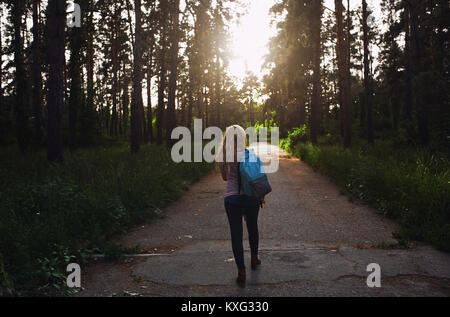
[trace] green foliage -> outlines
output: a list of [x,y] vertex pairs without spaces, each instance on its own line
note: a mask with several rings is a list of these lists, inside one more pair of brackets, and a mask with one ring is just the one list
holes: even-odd
[[268,140],[270,140],[272,131],[272,128],[278,127],[277,126],[273,119],[270,120],[266,119],[263,123],[257,122],[256,122],[254,127],[258,136],[260,136],[260,133],[261,129],[266,128],[267,132],[267,136]]
[[385,215],[399,220],[401,224],[401,229],[397,236],[400,240],[422,240],[432,243],[445,250],[450,251],[450,163],[446,157],[433,154],[423,150],[408,150],[396,151],[392,145],[379,143],[374,147],[362,147],[346,150],[339,146],[314,146],[309,143],[298,143],[292,151],[294,155],[300,158],[317,170],[323,173],[331,178],[353,197],[363,200],[376,208]]
[[301,127],[295,128],[295,129],[289,132],[288,131],[288,135],[287,139],[280,140],[280,144],[283,149],[292,154],[294,150],[296,145],[300,143],[304,143],[309,141],[309,131],[308,126],[304,125]]
[[102,245],[108,238],[129,228],[135,224],[161,216],[161,209],[170,202],[179,198],[191,182],[197,180],[211,169],[211,165],[190,163],[174,164],[168,151],[165,147],[149,146],[143,147],[138,155],[130,155],[128,146],[112,146],[105,148],[94,148],[81,151],[76,154],[65,153],[65,161],[59,165],[52,166],[47,162],[43,153],[37,154],[24,158],[12,149],[2,151],[0,158],[0,252],[3,256],[0,260],[0,293],[30,295],[51,295],[61,290],[61,279],[68,261],[76,256],[76,263],[83,264],[86,249]]

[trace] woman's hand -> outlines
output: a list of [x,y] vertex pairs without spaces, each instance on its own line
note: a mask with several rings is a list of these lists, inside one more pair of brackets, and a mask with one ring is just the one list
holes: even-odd
[[263,197],[260,203],[260,207],[263,208],[264,208],[265,204],[266,204],[265,199],[265,197]]

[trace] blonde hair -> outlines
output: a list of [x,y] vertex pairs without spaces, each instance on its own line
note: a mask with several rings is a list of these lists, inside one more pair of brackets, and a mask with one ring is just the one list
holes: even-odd
[[223,138],[222,145],[216,158],[217,165],[221,172],[226,175],[226,173],[231,165],[238,162],[238,152],[244,152],[246,148],[246,132],[240,125],[234,125],[227,128],[225,134]]

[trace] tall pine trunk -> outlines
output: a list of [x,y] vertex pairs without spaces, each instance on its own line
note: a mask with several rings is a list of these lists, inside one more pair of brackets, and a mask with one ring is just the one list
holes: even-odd
[[[4,109],[3,108],[3,88],[2,84],[3,80],[3,66],[2,59],[3,55],[2,36],[2,23],[0,20],[0,117],[3,116]],[[2,131],[0,128],[0,133],[2,133]]]
[[78,140],[78,120],[83,101],[81,84],[82,68],[82,40],[83,32],[77,28],[71,28],[69,31],[69,44],[71,53],[70,56],[68,75],[70,79],[69,117],[69,147],[70,151],[76,151]]
[[141,0],[135,0],[135,32],[134,55],[133,84],[133,92],[131,110],[131,151],[134,153],[138,153],[142,142],[142,110],[143,105],[142,94],[142,39],[143,35],[142,30],[142,21]]
[[321,24],[322,14],[322,1],[315,0],[313,6],[313,11],[312,34],[312,39],[314,47],[314,55],[313,60],[314,64],[313,87],[313,92],[311,110],[311,139],[312,143],[317,143],[317,140],[320,127],[321,98],[321,30],[322,22]]
[[419,88],[417,84],[419,81],[420,76],[423,71],[423,65],[422,56],[424,51],[421,30],[419,26],[421,12],[423,15],[423,1],[415,0],[408,1],[411,21],[411,34],[413,51],[413,72],[416,80],[415,99],[417,114],[418,126],[420,141],[422,145],[427,146],[430,140],[429,131],[429,115],[428,110],[424,96],[425,96],[425,92]]
[[167,80],[166,76],[167,70],[166,58],[165,56],[167,45],[167,32],[168,6],[168,2],[161,2],[160,6],[161,14],[160,42],[159,63],[160,68],[159,73],[158,99],[157,116],[157,142],[160,146],[163,142],[163,131],[165,124],[165,92],[167,84]]
[[122,93],[122,106],[123,116],[122,116],[124,135],[127,136],[128,134],[129,113],[129,78],[126,72],[126,66],[124,62],[123,67],[123,76],[124,76],[122,84],[123,84]]
[[119,85],[118,81],[119,63],[119,38],[118,40],[119,32],[118,28],[119,22],[119,18],[121,13],[120,10],[117,13],[117,8],[115,8],[114,16],[113,27],[111,42],[111,56],[113,69],[112,98],[112,120],[110,130],[110,135],[117,136],[118,134],[118,95]]
[[222,93],[221,92],[222,87],[221,86],[221,77],[220,60],[218,55],[217,58],[216,64],[215,85],[215,117],[214,115],[215,120],[214,125],[220,127],[221,125],[221,121],[220,123],[221,118],[220,113],[221,115],[221,110],[222,106],[221,105],[221,97]]
[[171,36],[170,64],[170,71],[168,93],[167,125],[167,132],[166,136],[167,142],[167,146],[171,147],[172,143],[171,134],[173,129],[175,129],[177,123],[176,120],[176,92],[178,76],[179,52],[179,41],[180,37],[179,32],[179,28],[180,0],[173,0],[171,4],[172,5],[171,12],[171,19],[172,23]]
[[80,123],[81,127],[80,132],[80,139],[84,145],[90,144],[94,133],[95,108],[94,101],[95,94],[94,85],[94,56],[95,52],[94,43],[95,30],[94,21],[94,1],[89,1],[88,10],[86,32],[86,42],[87,46],[86,53],[86,71],[87,75],[86,88],[86,101],[83,108],[83,113],[80,117]]
[[405,105],[404,112],[406,119],[411,122],[412,121],[413,101],[412,82],[411,59],[411,31],[410,12],[408,4],[407,5],[405,0],[404,2],[405,28],[405,45],[404,56],[405,62],[404,60],[405,66],[405,102],[404,100]]
[[155,142],[154,141],[153,124],[153,115],[151,90],[152,80],[153,75],[152,72],[152,58],[150,57],[147,70],[147,127],[148,141],[151,143]]
[[352,109],[352,96],[351,73],[351,42],[352,44],[351,31],[352,21],[351,19],[350,0],[347,0],[347,22],[346,29],[347,27],[346,38],[346,45],[347,63],[346,67],[347,69],[346,73],[347,93],[347,102],[349,106],[350,115],[350,119],[351,121]]
[[348,83],[349,84],[348,76],[349,72],[348,58],[345,40],[344,37],[343,14],[343,9],[342,0],[335,0],[335,9],[337,33],[337,47],[336,45],[338,63],[339,83],[339,97],[342,115],[344,140],[344,147],[351,147],[351,109]]
[[367,111],[367,120],[368,136],[368,140],[369,144],[374,144],[373,117],[373,109],[372,96],[371,79],[369,59],[369,40],[368,19],[367,0],[362,0],[363,18],[363,25],[362,23],[363,31],[364,60],[364,77],[365,99],[365,103]]
[[33,0],[32,6],[33,8],[33,43],[32,47],[33,63],[32,69],[33,83],[33,90],[32,99],[34,118],[35,137],[35,141],[36,147],[41,147],[43,141],[42,130],[42,76],[40,56],[40,36],[39,13],[39,8],[40,0]]
[[65,36],[66,12],[66,0],[49,0],[48,8],[48,37],[51,49],[49,49],[49,60],[50,62],[48,84],[48,142],[47,157],[49,161],[54,162],[62,161],[63,157],[62,128],[63,83],[64,58],[65,48],[64,44]]
[[186,127],[190,130],[191,130],[193,118],[194,98],[193,93],[194,95],[194,86],[193,88],[194,82],[194,78],[192,62],[192,58],[190,56],[189,61],[189,71],[188,102],[188,106],[186,122]]
[[24,53],[22,31],[22,19],[25,7],[25,3],[24,0],[16,0],[12,6],[14,37],[13,43],[14,55],[14,64],[16,68],[14,77],[15,85],[15,107],[16,129],[16,133],[20,149],[23,155],[25,154],[28,144],[28,113],[29,111],[27,93],[26,95],[27,87],[27,81],[24,62]]

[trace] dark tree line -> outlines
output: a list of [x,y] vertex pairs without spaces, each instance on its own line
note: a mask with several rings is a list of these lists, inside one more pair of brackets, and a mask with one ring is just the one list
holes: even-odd
[[[400,140],[425,145],[448,146],[449,122],[448,22],[449,18],[448,2],[443,0],[381,0],[382,19],[387,29],[381,32],[373,21],[372,10],[364,0],[356,10],[350,10],[349,1],[335,0],[332,8],[325,7],[322,0],[275,0],[272,12],[278,23],[278,33],[270,42],[266,66],[271,72],[264,79],[264,88],[250,72],[239,89],[227,70],[230,59],[228,43],[228,22],[236,18],[236,12],[229,8],[232,0],[199,0],[193,1],[171,0],[78,0],[81,10],[81,28],[68,28],[66,22],[67,1],[57,0],[2,0],[0,9],[8,19],[0,24],[0,54],[3,59],[0,74],[0,142],[4,144],[16,143],[24,154],[31,150],[47,148],[49,161],[62,161],[64,148],[76,151],[79,147],[95,144],[106,137],[116,140],[129,140],[133,152],[138,152],[141,144],[152,143],[171,145],[171,132],[176,125],[191,127],[194,119],[201,119],[205,125],[224,127],[235,123],[250,124],[275,122],[284,135],[293,128],[307,123],[312,143],[328,135],[340,137],[345,146],[350,146],[355,138],[364,138],[371,144],[380,139],[394,136]],[[269,97],[259,106],[255,98],[256,93]],[[375,60],[375,46],[379,54]]]
[[[118,0],[75,1],[81,8],[81,27],[68,28],[66,9],[70,1],[54,0],[0,1],[1,8],[9,17],[8,23],[1,24],[2,55],[8,61],[2,65],[0,93],[0,140],[3,144],[17,141],[23,154],[30,150],[30,145],[37,149],[46,147],[49,161],[62,161],[64,147],[76,152],[79,147],[94,144],[103,136],[130,141],[132,152],[138,152],[142,144],[154,142],[171,146],[171,132],[176,125],[192,126],[194,118],[202,119],[205,124],[225,125],[240,117],[239,108],[241,94],[226,71],[228,61],[227,44],[228,29],[224,21],[235,18],[226,0],[214,1],[209,0],[187,1],[174,0]],[[225,91],[237,92],[225,95]],[[232,115],[222,115],[227,111]]]
[[[278,35],[272,39],[266,66],[272,71],[265,79],[265,90],[269,96],[261,116],[275,119],[284,134],[291,128],[307,123],[309,128],[311,141],[316,143],[319,136],[328,134],[341,135],[345,147],[352,145],[352,137],[365,138],[372,145],[376,139],[383,139],[390,136],[406,140],[411,144],[432,145],[440,148],[448,146],[449,126],[448,61],[448,44],[449,10],[447,1],[381,0],[382,20],[387,29],[381,32],[374,22],[372,10],[364,0],[357,10],[350,10],[350,1],[335,0],[333,8],[325,7],[323,1],[303,0],[280,0],[272,7],[272,12],[278,20]],[[374,46],[378,46],[379,56],[375,65]]]

